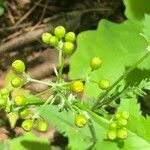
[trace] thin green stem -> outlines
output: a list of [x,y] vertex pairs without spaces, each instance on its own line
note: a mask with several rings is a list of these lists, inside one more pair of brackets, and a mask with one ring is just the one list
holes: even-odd
[[92,110],[96,108],[101,100],[105,98],[112,89],[121,81],[132,71],[134,70],[132,69],[134,69],[142,62],[150,55],[150,53],[148,52],[140,59],[130,68],[121,76],[118,78],[110,88],[109,87],[107,91],[106,89],[106,92],[98,98],[98,99],[92,108]]
[[35,96],[37,96],[37,97],[42,95],[50,91],[52,89],[49,88],[47,89],[42,91],[36,94]]

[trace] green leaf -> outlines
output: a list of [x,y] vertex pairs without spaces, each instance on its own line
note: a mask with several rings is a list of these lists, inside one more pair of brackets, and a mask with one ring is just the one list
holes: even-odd
[[[134,98],[126,99],[128,98],[123,98],[121,99],[121,103],[119,107],[120,112],[121,111],[125,110],[129,112],[130,114],[130,116],[128,122],[127,129],[135,135],[135,138],[139,138],[141,142],[142,143],[138,142],[138,145],[135,145],[135,148],[141,144],[145,145],[145,149],[147,150],[149,145],[149,150],[150,148],[150,127],[149,129],[150,121],[150,117],[146,117],[146,118],[142,116],[140,109],[140,105],[137,103],[137,99],[135,96]],[[128,139],[127,143],[129,143],[126,145],[131,144],[132,141],[134,141],[136,140],[131,137],[131,141]]]
[[36,137],[36,136],[31,133],[28,133],[24,134],[24,135],[14,139],[10,141],[10,149],[13,150],[35,150],[33,149],[38,150],[49,150],[51,149],[47,138]]
[[150,14],[150,1],[148,0],[124,0],[125,8],[126,6],[125,13],[126,17],[130,19],[142,20],[144,18],[144,14]]
[[[142,32],[142,23],[134,21],[126,21],[121,24],[116,24],[105,20],[101,20],[99,24],[97,30],[83,32],[78,35],[77,42],[78,47],[76,51],[73,55],[71,59],[70,69],[69,76],[72,79],[83,78],[86,76],[90,69],[89,63],[92,57],[97,56],[101,58],[103,62],[102,66],[99,70],[92,72],[91,76],[91,80],[95,80],[97,82],[102,79],[109,79],[112,85],[125,71],[128,68],[143,56],[146,52],[147,44],[143,37],[138,34]],[[85,88],[85,94],[89,96],[96,96],[102,92],[95,83],[91,83],[87,82]],[[150,57],[137,67],[140,69],[150,69],[149,63]]]

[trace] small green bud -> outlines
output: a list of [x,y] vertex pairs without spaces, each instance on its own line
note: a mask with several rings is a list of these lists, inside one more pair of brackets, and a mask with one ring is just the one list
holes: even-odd
[[22,79],[18,77],[14,77],[11,81],[11,85],[16,88],[20,87],[23,83],[23,80]]
[[123,140],[127,138],[128,134],[127,129],[123,128],[119,129],[118,129],[117,133],[117,137],[118,139],[122,139]]
[[12,67],[15,71],[19,73],[23,73],[25,70],[25,65],[23,61],[21,60],[16,60],[12,63]]
[[102,62],[100,58],[99,57],[96,57],[92,58],[92,59],[90,63],[90,67],[91,65],[92,70],[96,70],[100,68],[102,64]]
[[72,83],[70,88],[72,92],[77,93],[83,92],[84,88],[84,85],[82,81],[78,80],[74,81],[72,82],[74,83]]
[[60,39],[62,39],[65,35],[66,31],[64,27],[62,26],[57,26],[54,30],[54,34]]
[[117,125],[116,122],[111,122],[109,125],[109,129],[112,130],[116,130],[117,129]]
[[46,132],[48,129],[48,124],[44,121],[38,121],[37,126],[37,130],[41,132]]
[[2,98],[4,96],[8,96],[9,95],[9,91],[5,88],[4,88],[0,91]]
[[104,80],[100,80],[99,84],[99,88],[103,90],[105,90],[109,88],[110,86],[110,82],[108,80],[102,79]]
[[86,117],[80,114],[77,114],[75,117],[74,122],[77,127],[82,128],[87,124],[87,120]]
[[66,33],[65,37],[65,41],[70,42],[74,42],[76,40],[76,36],[74,32],[69,32],[67,33]]
[[27,108],[22,108],[20,109],[19,109],[18,113],[20,118],[25,119],[28,115],[29,117],[29,109]]
[[52,36],[49,41],[50,45],[50,46],[54,47],[57,46],[58,42],[58,38],[56,36]]
[[14,104],[17,106],[24,106],[26,103],[26,98],[22,95],[18,95],[20,96],[16,96],[14,99]]
[[118,128],[119,127],[123,127],[127,125],[127,120],[122,118],[119,118],[117,121]]
[[109,140],[115,140],[117,137],[116,131],[114,130],[110,130],[107,132],[107,136]]
[[34,127],[33,126],[34,121],[30,119],[25,120],[23,121],[21,126],[24,130],[28,132],[28,131],[32,131],[30,130]]
[[72,54],[72,53],[74,49],[74,44],[70,42],[64,42],[62,49],[63,53],[64,56]]
[[0,98],[0,107],[5,107],[7,104],[7,99],[3,98]]
[[53,35],[47,32],[46,32],[44,33],[43,33],[41,38],[42,38],[43,43],[48,44],[50,40],[50,39],[52,36]]
[[121,111],[121,115],[124,119],[128,119],[129,117],[129,112],[125,111],[123,111],[122,113]]

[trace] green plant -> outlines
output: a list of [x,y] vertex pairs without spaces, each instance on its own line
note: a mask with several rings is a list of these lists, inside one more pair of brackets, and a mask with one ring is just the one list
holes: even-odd
[[[146,146],[143,150],[147,150],[150,146],[150,128],[149,130],[150,117],[143,117],[137,103],[139,94],[141,96],[146,94],[144,90],[150,90],[150,83],[149,76],[139,78],[135,81],[133,77],[133,83],[129,82],[130,75],[137,67],[142,68],[150,69],[148,62],[150,53],[150,16],[146,15],[145,17],[144,24],[136,21],[127,21],[120,25],[113,24],[107,21],[101,21],[100,25],[96,31],[89,31],[82,33],[78,36],[78,47],[71,58],[70,82],[63,79],[62,73],[64,65],[64,59],[72,54],[74,50],[76,35],[72,32],[66,33],[66,29],[60,25],[54,29],[54,34],[46,32],[42,36],[42,41],[46,44],[56,48],[59,54],[58,61],[58,68],[54,68],[57,80],[54,82],[50,81],[46,82],[34,79],[26,72],[24,63],[20,60],[18,60],[12,63],[13,73],[13,77],[8,82],[13,86],[1,89],[0,108],[5,110],[13,127],[19,117],[23,120],[21,127],[26,131],[30,131],[34,128],[42,132],[46,132],[48,129],[48,123],[53,125],[58,131],[68,137],[68,148],[75,150],[79,149],[79,143],[81,150],[90,149],[96,150],[103,149],[120,150],[127,150],[131,149],[136,150],[141,150],[141,147]],[[35,95],[27,92],[21,92],[21,86],[22,86],[30,82],[33,82],[43,84],[47,86],[47,89]],[[104,109],[108,105],[115,108],[116,110],[114,114],[112,114]],[[48,98],[44,99],[40,97],[51,90],[51,94]],[[95,39],[96,44],[91,43],[92,39],[99,35],[103,36]],[[31,108],[35,108],[34,114],[28,110]],[[16,87],[20,92],[15,93]],[[142,127],[143,133],[138,129]],[[93,51],[90,50],[89,47],[93,47]],[[119,98],[120,104],[116,103]],[[128,38],[130,39],[126,42],[124,42]],[[89,56],[87,52],[91,52]],[[101,46],[100,51],[98,46]],[[110,32],[112,33],[110,38]],[[134,59],[128,59],[132,57]]]

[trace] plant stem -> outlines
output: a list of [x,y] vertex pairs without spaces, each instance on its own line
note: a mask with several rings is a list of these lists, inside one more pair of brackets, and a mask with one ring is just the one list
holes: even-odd
[[33,82],[43,84],[51,87],[54,86],[54,83],[45,82],[40,80],[38,80],[28,77],[28,81],[31,82]]
[[59,66],[58,73],[58,81],[59,83],[62,79],[62,72],[64,65],[64,59],[62,55],[62,51],[63,50],[59,49],[59,57],[58,62]]
[[109,87],[107,91],[106,89],[106,92],[98,98],[98,99],[92,108],[92,110],[96,108],[101,100],[105,98],[112,89],[121,81],[132,71],[143,61],[150,55],[150,53],[148,52],[140,59],[130,68],[121,76],[116,80],[110,88]]

